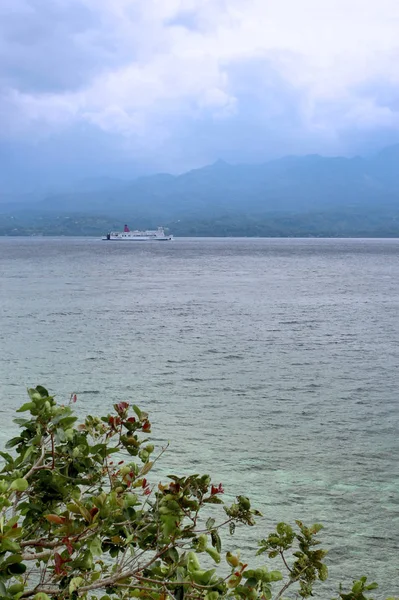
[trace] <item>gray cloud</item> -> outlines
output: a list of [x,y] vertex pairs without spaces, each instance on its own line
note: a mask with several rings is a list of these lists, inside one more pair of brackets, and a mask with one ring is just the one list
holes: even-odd
[[81,175],[84,170],[106,174],[134,171],[162,170],[179,171],[221,158],[233,161],[259,161],[284,154],[313,152],[350,154],[366,152],[399,138],[399,79],[396,68],[398,56],[394,15],[399,12],[396,0],[363,0],[324,0],[323,11],[318,0],[282,0],[266,7],[263,0],[111,0],[1,0],[0,7],[0,136],[2,152],[13,165],[30,172],[28,179],[40,172],[46,179],[46,164],[60,179]]
[[23,92],[58,92],[74,90],[86,84],[93,75],[117,64],[121,61],[111,35],[106,30],[99,14],[85,6],[80,0],[2,0],[0,11],[0,71],[3,84]]

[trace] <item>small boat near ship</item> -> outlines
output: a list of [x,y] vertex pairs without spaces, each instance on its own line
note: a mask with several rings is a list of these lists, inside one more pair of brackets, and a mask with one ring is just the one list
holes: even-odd
[[173,235],[166,235],[163,227],[159,227],[155,230],[138,230],[130,231],[129,227],[125,224],[123,232],[109,232],[106,236],[101,239],[111,241],[173,241]]

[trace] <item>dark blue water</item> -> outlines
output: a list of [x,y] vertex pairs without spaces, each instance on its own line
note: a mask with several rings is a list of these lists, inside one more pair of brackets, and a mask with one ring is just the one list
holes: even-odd
[[171,450],[163,457],[163,472],[209,472],[223,484],[231,497],[241,492],[250,495],[264,515],[255,531],[238,533],[237,543],[249,557],[258,537],[264,536],[278,520],[322,521],[326,527],[324,536],[329,547],[332,582],[367,574],[381,582],[381,592],[399,593],[399,434],[398,368],[399,358],[399,240],[178,240],[169,244],[112,244],[88,239],[0,239],[0,320],[1,440],[9,435],[13,411],[24,399],[25,387],[44,383],[63,400],[76,391],[79,397],[78,408],[82,413],[106,411],[115,400],[133,400],[150,411],[159,445],[171,440]]

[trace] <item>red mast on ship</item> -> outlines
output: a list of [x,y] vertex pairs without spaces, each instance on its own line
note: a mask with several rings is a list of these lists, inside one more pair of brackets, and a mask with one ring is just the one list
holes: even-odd
[[125,224],[124,227],[124,233],[130,232],[130,230],[127,224]]

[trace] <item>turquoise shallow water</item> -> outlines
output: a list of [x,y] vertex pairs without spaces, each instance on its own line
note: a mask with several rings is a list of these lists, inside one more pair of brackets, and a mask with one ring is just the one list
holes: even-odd
[[332,583],[366,573],[381,582],[381,593],[399,594],[399,414],[398,391],[399,328],[399,240],[178,240],[169,244],[111,244],[91,239],[0,239],[0,440],[10,435],[14,410],[25,398],[25,387],[42,383],[63,399],[77,391],[79,412],[106,412],[114,400],[133,400],[152,414],[154,436],[160,445],[171,439],[173,448],[163,457],[162,472],[211,472],[230,494],[247,493],[264,515],[255,530],[238,533],[236,543],[248,552],[278,520],[322,521],[326,526],[325,539],[329,546]]

